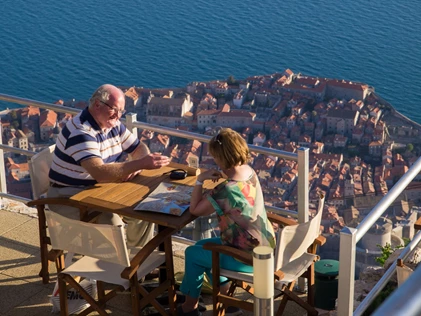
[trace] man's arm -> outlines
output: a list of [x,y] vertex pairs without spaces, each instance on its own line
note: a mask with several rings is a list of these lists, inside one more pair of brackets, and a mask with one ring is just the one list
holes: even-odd
[[130,160],[133,160],[142,158],[147,155],[150,154],[150,151],[146,144],[141,141],[140,141],[138,145],[134,151],[133,152],[129,154]]
[[[129,161],[136,159],[140,159],[144,157],[149,154],[150,154],[150,151],[148,147],[147,147],[141,140],[138,145],[133,152],[129,154]],[[128,181],[132,179],[143,170],[140,169],[132,173],[127,176],[122,178],[122,181]]]
[[[98,182],[116,182],[123,181],[130,177],[130,175],[142,169],[156,169],[168,165],[170,161],[168,157],[157,154],[148,154],[141,158],[119,163],[104,163],[102,159],[97,157],[86,159],[81,162],[81,166]],[[133,153],[139,150],[139,145]]]

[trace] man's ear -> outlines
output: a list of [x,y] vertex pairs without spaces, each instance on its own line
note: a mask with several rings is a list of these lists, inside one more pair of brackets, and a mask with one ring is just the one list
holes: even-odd
[[95,113],[99,113],[100,111],[101,103],[97,98],[94,102],[93,107],[93,109]]

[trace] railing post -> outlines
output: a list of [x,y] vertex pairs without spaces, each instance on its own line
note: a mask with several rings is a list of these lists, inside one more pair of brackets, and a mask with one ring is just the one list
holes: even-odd
[[125,126],[126,124],[126,128],[130,130],[135,137],[138,138],[138,131],[137,127],[135,127],[133,123],[137,121],[137,114],[135,113],[127,113],[125,117],[126,121]]
[[337,315],[346,316],[352,315],[353,311],[355,274],[356,250],[356,234],[357,230],[354,228],[346,227],[341,230],[340,235],[339,269]]
[[[0,149],[0,166],[1,170],[0,175],[0,189],[2,193],[7,193],[7,186],[5,174],[4,154],[4,153],[3,149]],[[4,144],[2,143],[3,137],[3,128],[1,122],[0,125],[0,144]]]
[[198,217],[194,222],[194,225],[192,237],[194,241],[197,241],[203,239],[211,238],[211,218],[208,216]]
[[298,150],[298,222],[303,223],[308,221],[309,197],[309,148],[300,147]]
[[[308,213],[309,205],[309,148],[300,147],[297,152],[298,156],[298,161],[297,159],[298,167],[298,223],[303,223],[309,221],[309,211]],[[306,279],[299,277],[297,285],[297,290],[302,292],[306,292]]]
[[192,236],[193,240],[196,241],[201,240],[202,224],[201,218],[196,218],[198,219],[194,220],[194,224]]

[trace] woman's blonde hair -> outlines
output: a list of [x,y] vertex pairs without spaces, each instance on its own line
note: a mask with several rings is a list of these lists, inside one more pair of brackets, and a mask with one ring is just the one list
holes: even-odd
[[209,151],[211,155],[219,161],[223,169],[229,169],[236,166],[241,165],[248,163],[250,158],[250,154],[249,149],[247,143],[241,135],[235,131],[229,128],[222,128],[217,135],[212,138],[209,143]]

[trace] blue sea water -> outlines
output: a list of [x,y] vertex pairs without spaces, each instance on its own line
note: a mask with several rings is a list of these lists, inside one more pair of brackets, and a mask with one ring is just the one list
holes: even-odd
[[[96,87],[107,82],[122,86],[165,87],[181,87],[192,81],[203,81],[227,78],[230,74],[237,78],[278,72],[287,68],[303,74],[364,82],[375,87],[376,92],[411,119],[421,123],[421,90],[419,82],[421,78],[421,3],[417,0],[394,1],[382,0],[301,1],[289,0],[282,1],[200,0],[133,0],[129,1],[85,0],[62,1],[50,0],[4,0],[0,10],[0,93],[48,102],[63,99],[87,100]],[[3,102],[0,107],[10,106]]]

